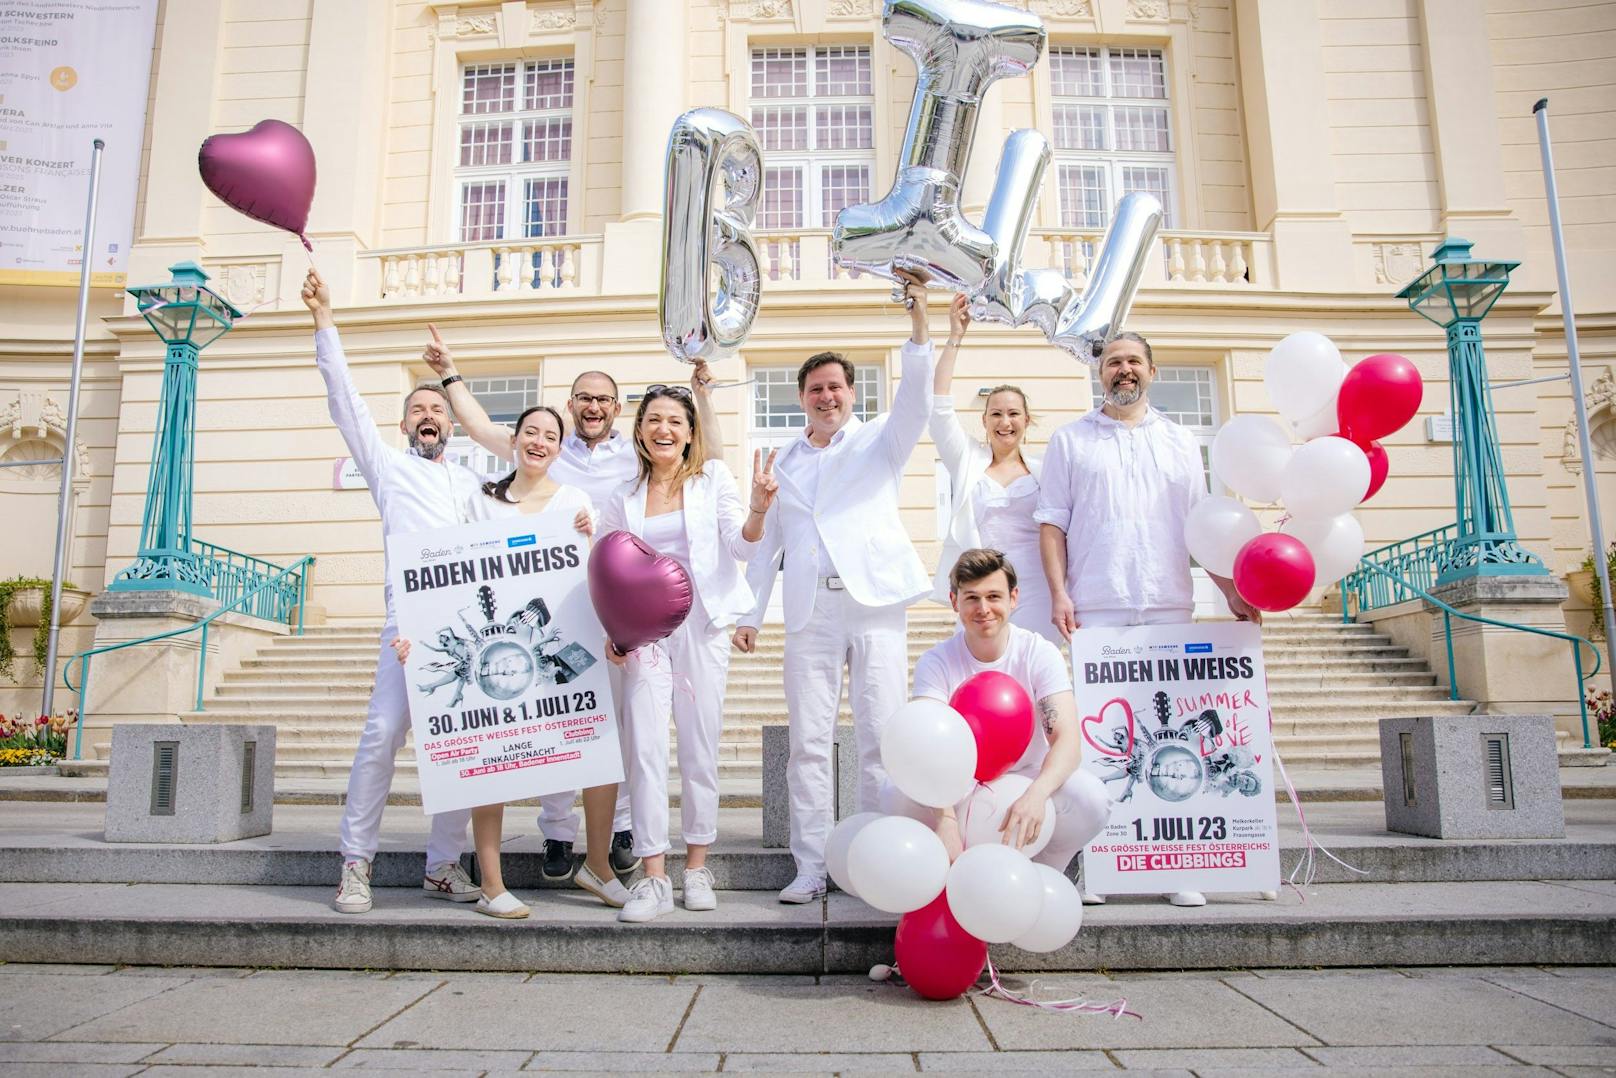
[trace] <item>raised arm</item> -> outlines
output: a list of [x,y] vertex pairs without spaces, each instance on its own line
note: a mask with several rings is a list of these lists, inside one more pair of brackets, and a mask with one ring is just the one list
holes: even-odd
[[976,444],[959,420],[951,393],[951,386],[957,353],[965,331],[970,322],[967,298],[957,294],[950,309],[950,335],[937,361],[933,381],[933,399],[929,422],[929,432],[951,477],[956,481],[962,473],[971,450]]
[[434,324],[428,323],[430,340],[423,352],[423,359],[441,380],[448,395],[455,420],[476,443],[503,460],[510,461],[514,459],[511,429],[491,420],[486,411],[477,401],[456,369],[453,357]]
[[712,402],[710,384],[714,380],[710,368],[705,359],[696,363],[692,372],[690,385],[701,431],[704,454],[708,459],[721,460],[724,454],[724,444],[721,422]]
[[910,301],[911,337],[902,348],[902,377],[880,435],[890,466],[901,472],[926,426],[930,411],[933,351],[926,320],[926,290],[923,284],[910,278],[905,292]]
[[707,465],[707,473],[715,484],[717,519],[721,549],[740,562],[749,562],[755,553],[763,533],[766,513],[773,494],[761,502],[755,476],[751,497],[753,506],[761,505],[761,509],[755,511],[743,506],[737,484],[727,465],[721,460],[710,460]]
[[378,489],[378,478],[389,462],[389,455],[398,451],[386,445],[380,437],[373,415],[353,383],[332,312],[329,289],[316,270],[310,269],[301,291],[301,298],[313,315],[315,327],[316,363],[327,389],[329,412],[352,456],[373,492]]

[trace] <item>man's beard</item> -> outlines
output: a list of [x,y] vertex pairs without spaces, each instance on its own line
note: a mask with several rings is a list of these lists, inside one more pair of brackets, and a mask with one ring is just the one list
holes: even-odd
[[409,434],[409,443],[412,450],[416,455],[429,461],[434,461],[441,457],[446,447],[444,441],[440,438],[435,438],[430,442],[423,441],[417,431]]
[[1106,392],[1105,397],[1106,402],[1117,407],[1128,407],[1133,405],[1143,398],[1145,391],[1144,387],[1136,383],[1132,386],[1118,387],[1114,386]]

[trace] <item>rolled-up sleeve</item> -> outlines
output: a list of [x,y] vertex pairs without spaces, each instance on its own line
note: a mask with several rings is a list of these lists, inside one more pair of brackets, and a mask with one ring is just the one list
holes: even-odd
[[1071,458],[1075,448],[1074,441],[1069,432],[1062,430],[1053,436],[1044,459],[1039,488],[1039,496],[1034,518],[1038,523],[1053,525],[1068,531],[1072,517],[1073,501],[1071,478],[1073,462]]

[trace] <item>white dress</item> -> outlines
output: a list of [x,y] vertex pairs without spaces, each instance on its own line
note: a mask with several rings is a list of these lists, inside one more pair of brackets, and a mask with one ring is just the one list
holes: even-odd
[[1015,478],[1007,487],[984,474],[972,491],[972,508],[981,546],[1003,552],[1017,573],[1019,594],[1018,605],[1011,617],[1012,623],[1052,640],[1059,647],[1058,632],[1051,623],[1052,611],[1048,584],[1042,565],[1040,549],[1040,524],[1033,518],[1039,497],[1039,479],[1030,474]]

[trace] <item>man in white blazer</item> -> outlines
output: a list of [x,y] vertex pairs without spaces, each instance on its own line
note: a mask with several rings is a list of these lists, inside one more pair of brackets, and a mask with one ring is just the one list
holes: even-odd
[[779,895],[782,902],[805,903],[825,893],[825,845],[833,822],[832,744],[845,667],[848,674],[858,753],[860,809],[875,807],[883,775],[878,738],[885,719],[905,702],[908,676],[906,607],[930,592],[930,581],[900,519],[898,496],[903,470],[928,421],[933,357],[927,325],[925,286],[911,282],[906,286],[913,334],[902,350],[902,378],[889,412],[866,423],[854,418],[853,366],[837,352],[811,356],[798,371],[799,398],[806,417],[804,434],[781,449],[774,468],[780,491],[767,516],[764,535],[747,573],[758,602],[733,635],[738,650],[752,652],[783,553],[786,644],[783,668],[789,724],[790,845],[798,875]]

